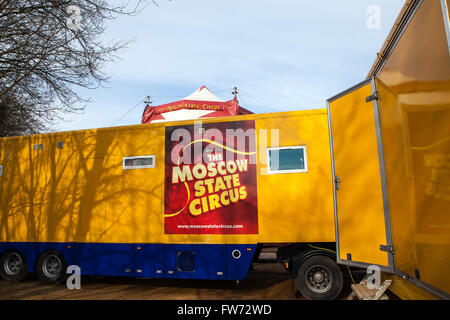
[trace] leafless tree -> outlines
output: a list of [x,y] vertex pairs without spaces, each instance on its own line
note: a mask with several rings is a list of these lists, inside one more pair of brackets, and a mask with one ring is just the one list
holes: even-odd
[[132,3],[120,3],[110,0],[0,0],[0,135],[13,135],[40,132],[47,129],[53,120],[61,118],[65,112],[80,112],[88,100],[76,92],[77,88],[97,88],[109,79],[103,71],[105,64],[116,61],[118,52],[125,48],[128,43],[121,41],[108,45],[101,39],[105,31],[105,23],[121,15],[136,15],[146,7],[147,1],[137,0]]
[[0,99],[0,137],[5,136],[13,136],[18,135],[39,133],[47,130],[47,124],[51,123],[51,119],[48,119],[48,113],[41,114],[39,111],[34,108],[33,102],[25,99],[21,99],[13,94],[9,94]]

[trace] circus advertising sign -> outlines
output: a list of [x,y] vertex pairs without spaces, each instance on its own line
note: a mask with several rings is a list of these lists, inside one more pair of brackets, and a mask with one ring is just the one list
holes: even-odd
[[256,141],[254,121],[238,121],[234,122],[210,123],[199,123],[192,125],[165,127],[165,205],[164,218],[165,234],[258,234],[258,225],[256,175]]

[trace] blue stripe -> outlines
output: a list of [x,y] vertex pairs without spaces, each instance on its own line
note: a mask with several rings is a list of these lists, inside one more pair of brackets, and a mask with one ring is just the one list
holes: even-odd
[[[255,244],[240,244],[236,245],[226,244],[130,244],[108,243],[49,243],[17,242],[2,242],[0,246],[0,254],[7,249],[18,249],[25,255],[30,273],[34,272],[36,260],[44,251],[52,249],[61,252],[67,261],[68,265],[79,265],[82,275],[123,276],[138,277],[197,279],[211,279],[240,280],[244,279],[250,266],[256,246]],[[235,250],[239,250],[240,255],[236,252],[236,257],[232,257]],[[189,268],[184,272],[183,268]]]

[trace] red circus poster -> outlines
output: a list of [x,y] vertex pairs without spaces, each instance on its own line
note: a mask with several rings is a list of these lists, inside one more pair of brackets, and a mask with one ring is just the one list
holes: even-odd
[[233,122],[209,123],[199,123],[192,125],[165,127],[165,205],[164,218],[165,234],[258,234],[257,196],[256,181],[256,138],[254,121],[237,121]]

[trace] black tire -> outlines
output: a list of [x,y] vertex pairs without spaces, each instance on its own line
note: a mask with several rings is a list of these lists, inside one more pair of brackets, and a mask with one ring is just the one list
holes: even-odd
[[59,252],[55,250],[48,250],[41,254],[36,263],[36,273],[39,279],[49,284],[58,284],[65,280],[66,276],[67,268],[67,263],[63,255]]
[[4,279],[8,281],[20,281],[24,279],[27,275],[27,264],[25,256],[20,251],[15,249],[11,249],[4,252],[0,259],[0,276]]
[[328,257],[319,255],[318,256],[314,256],[307,259],[300,265],[297,276],[297,285],[300,292],[306,298],[313,300],[333,300],[337,298],[341,292],[343,287],[343,276],[338,264]]

